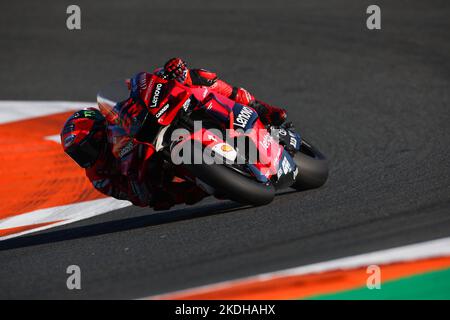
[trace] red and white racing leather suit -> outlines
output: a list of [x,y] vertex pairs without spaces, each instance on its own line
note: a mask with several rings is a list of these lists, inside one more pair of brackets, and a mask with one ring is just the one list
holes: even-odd
[[[86,174],[96,189],[104,194],[118,199],[127,200],[138,206],[150,206],[157,210],[163,210],[168,209],[175,204],[181,203],[194,204],[209,195],[192,183],[178,179],[174,173],[166,170],[162,170],[163,162],[154,152],[153,146],[149,144],[135,141],[135,145],[128,154],[120,156],[115,150],[115,146],[113,130],[108,130],[108,147],[93,166],[86,170]],[[232,86],[224,81],[219,79],[215,73],[202,69],[190,69],[183,85],[192,86],[207,86],[213,92],[229,98],[240,104],[249,105],[256,109],[263,121],[267,123],[278,120],[284,121],[286,115],[283,109],[271,106],[257,99],[244,88]],[[155,74],[160,75],[164,72],[163,68],[155,70]]]
[[[182,83],[187,86],[206,86],[213,92],[224,96],[238,103],[250,106],[256,110],[263,123],[268,124],[280,125],[286,118],[286,111],[283,109],[266,103],[260,100],[258,100],[247,90],[241,87],[233,86],[218,78],[216,73],[203,69],[189,69],[187,75],[186,80]],[[164,75],[164,68],[159,68],[154,71],[154,74],[160,75]]]
[[135,141],[135,147],[127,154],[120,159],[113,154],[110,143],[107,148],[92,167],[86,169],[86,175],[92,183],[95,188],[104,194],[118,199],[131,201],[134,205],[143,207],[148,206],[152,207],[156,210],[166,210],[176,204],[184,203],[189,204],[194,204],[209,195],[190,182],[177,178],[174,172],[164,168],[163,162],[159,156],[154,154],[153,146],[149,144]]

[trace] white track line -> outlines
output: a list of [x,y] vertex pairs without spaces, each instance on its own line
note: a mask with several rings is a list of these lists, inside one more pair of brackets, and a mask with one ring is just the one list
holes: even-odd
[[[6,229],[61,220],[65,220],[54,224],[48,225],[1,237],[0,241],[20,236],[26,234],[70,223],[105,213],[131,205],[129,201],[121,201],[111,198],[101,199],[71,204],[49,208],[41,209],[7,218],[0,220],[0,229]],[[45,101],[0,101],[0,124],[23,120],[48,115],[59,113],[71,110],[76,110],[91,106],[96,106],[95,102]],[[59,143],[59,135],[43,137],[43,138]]]
[[82,102],[60,101],[0,101],[0,124],[32,118],[74,110],[83,109],[81,108],[96,106],[96,102]]
[[47,140],[55,142],[59,144],[61,143],[60,139],[60,135],[58,134],[53,135],[44,137],[45,140]]
[[440,239],[373,252],[337,259],[319,263],[266,273],[239,279],[221,282],[214,284],[202,286],[190,289],[182,290],[155,296],[151,296],[143,299],[164,299],[167,297],[172,297],[178,295],[196,294],[223,289],[236,285],[249,282],[261,282],[288,276],[319,273],[327,271],[351,269],[375,264],[379,265],[430,258],[445,256],[450,256],[450,237]]
[[64,220],[57,223],[36,228],[17,233],[2,237],[0,237],[0,241],[20,236],[26,234],[47,229],[85,219],[125,207],[130,206],[130,202],[117,200],[112,198],[105,198],[95,200],[76,203],[72,204],[37,210],[7,218],[0,220],[0,230],[36,224],[51,222],[53,221]]

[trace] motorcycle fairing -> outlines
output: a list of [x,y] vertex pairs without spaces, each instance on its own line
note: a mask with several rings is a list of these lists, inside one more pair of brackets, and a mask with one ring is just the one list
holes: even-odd
[[[239,104],[225,97],[212,93],[206,88],[188,88],[172,80],[168,81],[155,75],[140,73],[130,81],[131,98],[124,102],[118,103],[112,108],[112,119],[125,130],[125,134],[119,131],[116,137],[118,144],[115,154],[119,157],[126,157],[135,146],[134,136],[138,133],[148,117],[153,117],[159,125],[164,126],[170,125],[182,108],[186,110],[191,104],[191,100],[204,102],[199,106],[230,130],[231,138],[245,137],[251,141],[258,151],[259,160],[254,163],[247,164],[248,171],[259,181],[265,183],[269,181],[277,185],[285,185],[287,180],[292,179],[296,171],[295,164],[290,156],[279,143],[275,141],[264,125],[259,121],[256,111],[250,107]],[[200,140],[203,145],[213,150],[221,156],[229,160],[235,158],[236,150],[230,148],[227,143],[203,127],[201,132],[195,132],[182,140]],[[134,101],[136,95],[140,96],[138,102]]]
[[170,125],[177,115],[181,108],[185,108],[189,107],[191,100],[191,94],[187,88],[174,80],[168,81],[157,76],[153,75],[151,79],[150,79],[153,89],[150,89],[152,93],[150,96],[150,104],[148,108],[149,113],[155,117],[159,125],[164,126]]
[[258,116],[255,110],[252,108],[241,104],[235,103],[233,108],[232,110],[234,117],[233,127],[235,130],[240,129],[244,131],[245,132],[251,128],[253,128],[253,126]]
[[278,188],[282,188],[290,186],[294,182],[296,177],[298,173],[298,168],[295,163],[290,154],[285,150],[283,150],[278,166],[277,174],[273,178],[274,185]]

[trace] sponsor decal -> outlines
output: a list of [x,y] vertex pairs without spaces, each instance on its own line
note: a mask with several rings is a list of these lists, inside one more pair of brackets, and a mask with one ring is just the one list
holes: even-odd
[[283,149],[280,148],[278,151],[277,155],[276,156],[273,161],[273,165],[274,167],[278,167],[279,165],[279,161],[281,160]]
[[254,113],[254,111],[248,107],[245,106],[244,105],[238,114],[235,120],[234,125],[243,128],[244,130],[249,121],[252,117]]
[[264,136],[262,141],[260,141],[260,145],[266,150],[268,149],[272,142],[272,138],[270,134],[268,133],[266,133],[265,136]]
[[291,170],[291,166],[287,158],[285,156],[282,162],[282,167],[284,174],[286,174],[290,172]]
[[144,90],[146,89],[147,85],[146,77],[145,75],[141,75],[139,80],[138,83],[139,89],[143,91]]
[[96,117],[96,113],[92,110],[84,110],[82,111],[84,116],[85,117],[90,118],[94,118]]
[[295,171],[293,173],[293,179],[295,180],[297,176],[299,171],[298,167],[296,167]]
[[149,96],[151,91],[150,88],[152,87],[154,80],[153,82],[153,78],[151,78],[149,83],[147,87],[143,89],[145,90],[144,99],[143,99],[145,102],[149,100]]
[[221,146],[221,150],[225,152],[229,152],[233,150],[233,149],[230,145],[226,144],[224,144]]
[[189,108],[191,101],[191,99],[189,98],[184,102],[183,106],[182,106],[184,111],[187,112]]
[[66,148],[72,144],[75,139],[75,135],[71,134],[73,135],[70,135],[64,139],[64,147],[66,147]]
[[237,153],[231,145],[224,143],[217,143],[212,149],[214,152],[220,155],[230,161],[234,161],[236,159],[237,155]]
[[293,138],[295,137],[290,137],[290,145],[294,147],[295,148],[297,148],[297,139]]
[[97,180],[93,181],[93,184],[96,189],[102,189],[106,187],[110,182],[110,179],[99,179],[101,180]]
[[161,89],[163,85],[162,83],[157,83],[156,86],[155,90],[153,94],[152,101],[151,100],[152,104],[151,103],[150,108],[154,108],[157,107],[161,91]]
[[159,118],[166,112],[170,105],[168,104],[166,104],[162,109],[158,111],[158,113],[154,116],[158,119]]
[[119,153],[119,157],[121,158],[123,157],[130,152],[131,152],[135,145],[134,145],[133,141],[129,141],[120,151]]
[[283,171],[282,168],[279,168],[277,172],[277,178],[281,178],[279,177],[283,175]]

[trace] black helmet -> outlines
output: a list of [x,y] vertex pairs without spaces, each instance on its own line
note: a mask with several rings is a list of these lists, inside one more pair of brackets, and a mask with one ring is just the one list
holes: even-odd
[[99,110],[93,108],[89,108],[75,112],[65,123],[60,135],[61,137],[61,143],[65,152],[82,168],[89,168],[95,163],[101,153],[106,147],[106,120]]

